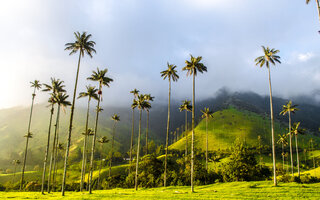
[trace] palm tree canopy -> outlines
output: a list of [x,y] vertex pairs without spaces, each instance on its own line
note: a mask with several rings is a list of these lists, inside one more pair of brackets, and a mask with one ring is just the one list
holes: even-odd
[[196,76],[198,71],[202,73],[207,71],[207,68],[203,63],[199,62],[203,59],[202,58],[201,56],[197,57],[193,57],[190,53],[190,61],[187,60],[185,61],[186,65],[182,70],[185,71],[187,71],[187,76],[195,74],[194,75]]
[[13,160],[13,164],[19,165],[20,164],[21,164],[20,160]]
[[262,47],[264,54],[263,56],[260,56],[255,59],[256,65],[260,65],[258,66],[263,67],[265,64],[268,69],[271,62],[274,66],[276,62],[277,62],[281,64],[280,57],[281,56],[275,55],[280,52],[279,50],[271,49],[268,47],[266,47],[262,46]]
[[120,121],[120,116],[116,115],[118,114],[113,114],[111,118],[113,120],[116,122]]
[[288,143],[286,139],[286,134],[280,135],[279,133],[279,140],[276,142],[279,144],[283,144],[285,147]]
[[78,32],[74,32],[75,38],[76,38],[75,42],[71,43],[66,43],[65,46],[66,46],[65,50],[69,50],[71,51],[69,55],[71,55],[75,53],[79,50],[80,51],[80,55],[83,57],[85,53],[91,57],[92,59],[92,53],[96,53],[96,51],[94,48],[95,44],[97,44],[93,41],[90,41],[90,39],[92,35],[90,34],[87,35],[86,31],[81,34]]
[[202,118],[207,118],[208,119],[213,117],[212,113],[213,115],[213,112],[209,110],[210,109],[205,107],[204,110],[201,110],[202,114],[203,112]]
[[93,74],[89,77],[86,79],[93,81],[98,81],[102,86],[106,86],[109,87],[110,82],[111,82],[114,80],[106,76],[106,74],[108,71],[108,69],[101,70],[100,71],[98,67],[97,70],[98,71],[93,71]]
[[304,134],[305,130],[306,129],[301,129],[299,128],[300,124],[300,122],[296,123],[294,123],[292,128],[291,129],[291,134],[296,135],[300,134]]
[[154,98],[156,97],[152,97],[151,94],[147,94],[143,95],[145,96],[146,101],[154,101]]
[[98,142],[102,144],[107,143],[109,142],[109,138],[108,140],[106,136],[101,137],[98,141]]
[[135,99],[139,94],[140,91],[136,89],[133,90],[129,92],[132,93],[134,96]]
[[96,110],[96,112],[102,112],[103,110],[100,106],[98,107],[97,105]]
[[39,80],[34,80],[34,82],[30,82],[31,86],[32,87],[38,90],[41,88],[41,85]]
[[287,102],[287,104],[282,106],[282,112],[281,110],[280,115],[285,115],[290,112],[292,113],[296,113],[294,112],[300,110],[296,107],[299,105],[292,105],[292,101],[290,100],[291,101]]
[[179,108],[180,112],[181,112],[185,110],[191,112],[192,108],[191,101],[187,100],[184,100],[182,104],[182,106],[181,104]]
[[139,95],[138,95],[137,99],[134,99],[133,102],[132,107],[131,105],[132,109],[133,109],[137,107],[140,110],[146,110],[151,108],[151,106],[150,102],[146,101],[145,96],[146,95],[141,94]]
[[33,138],[33,134],[30,132],[26,134],[25,133],[24,137],[29,138]]
[[67,97],[68,99],[69,95],[59,92],[61,93],[53,94],[52,93],[52,98],[49,99],[49,102],[52,103],[56,103],[61,106],[66,107],[66,106],[70,106],[71,104],[68,100],[67,102]]
[[59,79],[51,78],[51,85],[49,84],[42,84],[44,87],[45,88],[41,91],[47,92],[51,91],[52,93],[65,92],[67,91],[64,89],[65,85],[63,85],[64,81],[62,81]]
[[89,97],[89,99],[94,98],[92,99],[98,100],[98,93],[97,95],[98,88],[97,90],[94,86],[88,85],[90,86],[86,86],[87,91],[85,92],[81,92],[79,93],[79,97],[77,98]]
[[309,4],[310,0],[306,0],[306,4]]
[[62,150],[60,151],[64,150],[63,144],[61,143],[59,143],[57,148],[59,149],[57,150]]
[[82,132],[83,135],[91,136],[95,134],[94,133],[93,129],[89,128],[88,128],[87,132]]
[[175,70],[176,66],[172,64],[167,63],[168,69],[161,72],[159,73],[161,73],[161,77],[163,77],[164,81],[167,77],[168,78],[170,82],[171,78],[173,81],[177,81],[179,78],[178,73],[177,75],[177,70]]

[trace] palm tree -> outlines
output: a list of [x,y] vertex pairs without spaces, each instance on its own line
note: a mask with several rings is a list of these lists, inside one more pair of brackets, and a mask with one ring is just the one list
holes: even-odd
[[202,118],[205,118],[206,120],[206,170],[208,170],[208,119],[213,117],[213,112],[208,109],[210,108],[203,108],[205,109],[200,111],[203,113]]
[[298,134],[304,134],[305,129],[304,131],[304,129],[299,129],[300,123],[299,121],[298,123],[294,123],[292,128],[291,129],[289,134],[292,135],[290,134],[294,134],[295,136],[296,149],[297,157],[297,162],[298,174],[299,179],[300,177],[300,172],[299,157],[298,141]]
[[16,170],[17,165],[21,164],[20,160],[13,160],[14,167],[14,171],[13,175],[12,184],[14,184],[14,181]]
[[54,165],[54,170],[53,175],[54,173],[53,180],[53,190],[55,193],[56,178],[58,174],[58,159],[60,154],[59,152],[61,152],[65,150],[65,148],[64,148],[62,143],[59,142],[59,134],[57,134],[57,143],[55,153],[56,153],[55,157],[56,159],[54,160],[57,161],[57,164],[55,161]]
[[[289,125],[289,129],[287,130],[291,130],[291,113],[295,114],[295,111],[299,110],[297,107],[296,109],[297,105],[292,105],[292,101],[288,101],[290,102],[287,102],[287,104],[282,106],[282,112],[281,110],[280,115],[286,115],[288,112]],[[293,161],[292,144],[292,136],[293,135],[289,134],[290,153],[291,162],[291,166],[292,176],[294,175],[293,168]]]
[[286,134],[282,135],[279,134],[279,140],[277,142],[279,145],[280,143],[282,147],[282,151],[283,165],[283,171],[285,168],[285,157],[284,148],[288,143],[286,139]]
[[[320,20],[320,4],[319,0],[316,0],[317,7],[319,20]],[[306,0],[306,4],[309,4],[310,2],[310,0]]]
[[[148,137],[149,121],[149,109],[146,109],[147,113],[147,120],[146,127],[147,125],[146,130],[146,156],[148,153]],[[145,95],[146,101],[150,101],[149,102],[154,100],[154,97],[151,96],[151,94],[147,94]]]
[[49,84],[43,84],[44,88],[42,91],[47,92],[51,92],[50,97],[48,102],[51,104],[50,115],[49,121],[49,125],[47,141],[46,149],[45,154],[43,171],[42,178],[41,193],[44,194],[44,186],[46,170],[47,163],[49,151],[50,139],[51,131],[52,119],[54,112],[54,106],[55,102],[52,100],[51,102],[50,99],[52,98],[52,94],[55,94],[61,92],[67,92],[63,89],[65,86],[64,84],[63,86],[63,81],[58,80],[60,79],[51,78],[51,85]]
[[168,146],[168,142],[170,123],[170,107],[171,89],[171,80],[175,82],[176,81],[178,81],[179,77],[177,73],[176,66],[172,64],[167,63],[167,65],[168,69],[161,72],[161,77],[163,77],[164,81],[167,77],[169,81],[169,88],[168,105],[168,113],[167,124],[166,141],[165,158],[165,162],[164,179],[164,187],[166,187],[166,182],[167,166],[167,162]]
[[187,60],[185,61],[186,65],[182,70],[185,71],[186,69],[187,73],[187,76],[193,76],[193,84],[192,107],[192,132],[191,151],[191,191],[194,192],[194,188],[193,184],[194,178],[194,138],[195,130],[194,132],[195,122],[195,76],[197,75],[198,71],[201,73],[206,72],[207,70],[207,68],[203,63],[199,62],[203,59],[202,58],[201,56],[197,57],[192,57],[194,56],[190,55],[190,61]]
[[[49,101],[49,103],[53,104],[57,103],[58,104],[58,108],[56,117],[56,121],[54,134],[54,138],[53,143],[51,156],[50,163],[48,179],[48,194],[50,191],[50,184],[51,180],[52,166],[56,161],[56,155],[57,139],[59,127],[60,111],[61,107],[65,107],[71,105],[71,103],[66,99],[70,96],[64,93],[60,93],[62,92],[58,93],[52,94],[52,98]],[[53,190],[55,188],[54,183],[52,186]],[[54,174],[52,178],[54,181]]]
[[135,190],[137,190],[138,184],[138,176],[139,158],[140,149],[141,131],[141,122],[142,110],[150,109],[151,107],[151,106],[150,102],[146,101],[145,96],[141,94],[139,95],[138,96],[136,100],[135,98],[132,107],[137,107],[139,110],[139,132],[137,148],[136,159],[136,165],[135,182]]
[[115,133],[116,123],[120,121],[120,116],[119,116],[116,114],[114,114],[111,118],[114,122],[113,128],[112,143],[111,153],[109,165],[109,178],[111,177],[111,173],[112,161],[114,146],[114,139]]
[[[88,138],[88,142],[90,141],[90,136],[94,136],[94,132],[93,129],[89,128],[88,129],[87,133],[81,133],[83,134],[87,134]],[[89,152],[89,143],[88,143],[88,147],[86,149],[85,165],[85,171],[86,169],[86,163],[88,162]],[[87,180],[86,189],[88,192],[89,188],[89,179],[90,181],[89,177],[90,177],[88,172]],[[90,170],[89,168],[88,170]],[[85,172],[84,173],[85,175]]]
[[94,151],[95,147],[95,143],[97,134],[98,122],[99,112],[103,111],[102,110],[100,107],[101,98],[102,92],[102,86],[106,86],[109,87],[110,82],[112,82],[114,80],[106,76],[106,74],[108,70],[107,69],[101,70],[100,71],[98,67],[97,70],[98,71],[93,71],[93,74],[88,78],[87,79],[92,81],[96,81],[99,83],[98,98],[96,116],[95,127],[94,134],[92,142],[92,146],[90,164],[90,172],[89,191],[90,195],[92,192],[92,183],[93,167]]
[[190,102],[189,100],[184,100],[182,104],[179,108],[180,112],[185,111],[185,135],[186,139],[185,152],[185,160],[187,160],[188,150],[188,123],[187,114],[188,110],[190,113],[192,109],[192,105],[191,107]]
[[104,137],[101,137],[98,141],[101,145],[100,162],[99,174],[98,176],[97,189],[99,189],[100,182],[100,178],[101,170],[104,159],[101,158],[101,155],[103,151],[103,144],[105,144],[109,142],[109,138],[108,140],[107,137],[103,136]]
[[67,143],[65,159],[64,164],[64,169],[62,185],[62,196],[64,196],[65,190],[66,175],[67,165],[69,153],[71,138],[73,119],[75,104],[76,93],[78,80],[78,79],[81,57],[85,57],[84,56],[85,53],[91,57],[92,59],[92,54],[97,52],[94,48],[95,44],[95,42],[94,41],[90,41],[90,39],[92,35],[85,32],[84,31],[81,35],[78,31],[74,33],[76,40],[76,41],[72,43],[66,43],[65,46],[66,46],[65,50],[69,50],[71,51],[69,55],[75,54],[75,53],[79,51],[78,65],[77,68],[75,84],[72,103],[71,109],[69,126],[68,135],[68,139]]
[[[130,160],[129,173],[129,175],[131,171],[132,157],[133,141],[134,133],[134,111],[135,107],[131,106],[132,110],[132,132],[131,136],[130,151]],[[136,99],[139,94],[139,90],[135,89],[129,92],[132,93],[134,95],[134,99]]]
[[84,136],[84,143],[83,150],[82,163],[81,174],[80,187],[80,191],[84,190],[83,189],[83,185],[85,172],[86,162],[87,141],[89,135],[88,134],[88,125],[89,119],[90,103],[91,99],[98,100],[98,98],[97,91],[99,90],[94,87],[89,85],[90,86],[86,86],[87,91],[86,92],[82,92],[80,93],[78,98],[88,97],[87,112],[86,116],[86,120]]
[[264,55],[256,58],[255,61],[257,63],[255,64],[261,66],[262,68],[265,64],[268,70],[269,80],[270,104],[270,109],[271,123],[272,143],[272,149],[273,163],[274,183],[275,187],[277,185],[276,174],[276,158],[275,154],[274,131],[274,125],[273,112],[272,95],[271,78],[270,67],[270,63],[274,65],[277,63],[275,62],[281,63],[280,60],[280,56],[276,55],[279,51],[280,50],[270,49],[269,47],[265,48],[263,45],[262,47]]
[[[31,83],[31,87],[35,89],[34,90],[32,96],[32,101],[30,114],[28,126],[28,131],[26,135],[32,134],[30,133],[31,123],[33,109],[34,101],[36,94],[36,90],[39,90],[41,88],[41,84],[40,84],[39,80],[35,80],[34,82],[29,82]],[[20,190],[22,190],[24,182],[24,174],[26,162],[27,156],[28,145],[29,139],[31,137],[26,137],[26,145],[24,154],[24,158],[23,163],[21,177]]]

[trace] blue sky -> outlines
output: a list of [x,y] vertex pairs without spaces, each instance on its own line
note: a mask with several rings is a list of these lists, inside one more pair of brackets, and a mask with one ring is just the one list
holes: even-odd
[[[115,80],[109,88],[104,89],[104,104],[128,105],[131,101],[130,90],[137,88],[143,93],[150,93],[155,96],[157,102],[166,102],[168,82],[161,79],[160,72],[165,69],[167,62],[177,65],[180,78],[178,82],[173,84],[173,99],[180,100],[191,97],[191,80],[181,70],[190,54],[203,57],[203,62],[208,68],[208,73],[198,75],[196,82],[196,90],[197,98],[211,97],[223,86],[235,91],[252,91],[261,94],[268,94],[267,69],[260,69],[254,65],[254,58],[262,54],[261,45],[269,46],[280,50],[282,64],[272,68],[273,91],[277,96],[288,97],[299,95],[315,95],[320,85],[320,44],[320,26],[314,1],[307,5],[304,0],[240,0],[122,0],[71,0],[67,1],[59,0],[11,0],[1,2],[0,11],[0,23],[1,27],[0,38],[0,75],[2,96],[0,100],[0,108],[30,104],[32,91],[29,82],[35,79],[48,83],[51,76],[64,80],[70,95],[73,88],[77,61],[77,55],[71,56],[64,49],[65,43],[74,41],[73,31],[86,31],[92,35],[92,39],[97,43],[96,47],[97,53],[92,59],[85,57],[81,65],[78,92],[82,91],[89,82],[85,80],[96,68],[108,68],[110,77]],[[37,96],[37,102],[45,102],[48,96],[42,93]]]

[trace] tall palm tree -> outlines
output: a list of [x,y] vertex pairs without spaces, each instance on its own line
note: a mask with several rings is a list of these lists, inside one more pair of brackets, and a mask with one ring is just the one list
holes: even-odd
[[[130,162],[129,170],[129,174],[131,173],[132,157],[133,142],[134,132],[134,111],[135,107],[131,106],[132,110],[132,131],[131,136],[130,151],[130,158],[129,162]],[[129,92],[132,93],[134,95],[134,99],[136,99],[139,94],[139,90],[135,89]]]
[[297,162],[298,174],[299,179],[300,177],[300,165],[299,156],[298,141],[298,134],[304,134],[305,129],[304,131],[304,129],[300,129],[299,126],[300,126],[300,122],[296,123],[294,123],[292,128],[291,129],[289,134],[292,135],[290,134],[294,134],[295,136],[296,149],[297,157]]
[[[94,132],[93,129],[89,128],[88,129],[87,133],[81,133],[83,134],[87,134],[88,138],[88,147],[86,149],[86,153],[85,166],[85,170],[87,169],[86,166],[87,161],[88,163],[89,151],[89,145],[90,137],[93,136],[94,136]],[[89,188],[89,181],[90,181],[89,177],[90,177],[88,172],[87,180],[86,189],[88,192]],[[90,171],[90,169],[87,170]],[[84,173],[85,175],[85,172]]]
[[185,160],[187,160],[188,150],[188,122],[187,113],[192,111],[192,106],[189,104],[192,103],[188,100],[184,100],[182,104],[179,108],[180,112],[185,111],[185,135],[186,139],[185,150]]
[[141,124],[142,110],[150,109],[151,107],[151,105],[149,101],[146,101],[146,100],[143,94],[139,94],[136,100],[135,98],[132,106],[135,107],[133,108],[137,107],[139,111],[139,129],[138,142],[137,146],[136,161],[136,165],[135,182],[135,190],[137,190],[138,186],[138,176],[139,158],[140,149],[141,131]]
[[167,77],[169,81],[169,87],[168,104],[168,113],[167,124],[166,141],[165,158],[165,162],[164,179],[164,187],[166,187],[166,181],[167,167],[167,163],[168,145],[169,132],[170,124],[170,107],[171,89],[171,80],[175,82],[178,81],[179,77],[177,73],[176,66],[172,64],[167,63],[167,64],[168,69],[161,72],[161,77],[163,77],[164,81]]
[[[34,101],[36,94],[36,90],[39,90],[41,88],[41,84],[40,84],[39,80],[35,80],[34,82],[29,82],[31,83],[31,87],[35,89],[34,90],[32,96],[32,101],[30,114],[28,126],[27,135],[32,134],[30,133],[31,123],[33,109]],[[29,140],[30,137],[26,137],[26,145],[24,154],[24,158],[23,163],[21,177],[20,190],[22,190],[24,182],[24,174],[26,162],[27,157],[27,153]]]
[[[316,0],[317,7],[319,20],[320,20],[320,4],[319,0]],[[310,2],[310,0],[306,0],[306,4],[309,4]]]
[[[147,109],[146,108],[147,113],[147,117],[146,130],[146,156],[148,153],[148,138],[149,122],[149,111],[151,110]],[[147,94],[145,95],[146,101],[154,101],[154,97],[151,96],[151,94]]]
[[109,178],[111,177],[111,173],[112,161],[114,146],[114,139],[115,133],[116,123],[120,121],[120,116],[119,116],[116,114],[115,114],[110,118],[114,121],[113,130],[112,139],[112,143],[111,154],[109,164]]
[[76,38],[75,42],[71,43],[66,43],[65,46],[66,46],[65,50],[69,50],[72,51],[68,54],[70,55],[74,54],[79,51],[78,65],[77,68],[75,84],[72,103],[71,109],[69,126],[68,135],[68,139],[67,143],[65,159],[64,164],[64,169],[62,185],[62,196],[64,196],[65,190],[66,177],[66,173],[70,147],[72,130],[73,119],[75,104],[76,93],[78,80],[80,65],[81,57],[84,57],[85,52],[90,57],[92,58],[92,54],[97,52],[94,48],[95,44],[95,42],[90,40],[90,39],[92,35],[85,32],[84,31],[81,35],[79,32],[74,32],[75,38]]
[[198,72],[202,73],[207,71],[207,68],[203,63],[199,62],[203,59],[202,58],[201,56],[197,57],[192,57],[194,56],[190,55],[190,61],[187,60],[185,61],[186,65],[182,70],[185,71],[187,71],[187,76],[193,76],[193,84],[192,107],[192,132],[191,151],[191,191],[194,192],[194,187],[193,183],[194,179],[194,137],[195,133],[194,129],[195,125],[195,76],[196,76]]
[[103,136],[104,137],[101,137],[98,141],[101,145],[100,162],[99,174],[98,176],[97,189],[99,189],[100,183],[100,177],[103,161],[105,159],[102,159],[101,155],[103,151],[103,144],[105,144],[109,142],[109,138],[108,140],[107,137]]
[[[49,152],[50,139],[51,131],[52,119],[54,112],[54,107],[55,101],[53,101],[52,96],[52,94],[55,94],[61,92],[66,92],[64,88],[65,86],[64,84],[63,86],[63,81],[60,81],[60,79],[51,78],[51,85],[49,84],[43,84],[44,88],[42,91],[47,92],[51,92],[50,95],[49,101],[48,101],[51,105],[49,122],[49,126],[48,133],[46,149],[45,154],[43,171],[42,178],[41,193],[44,194],[44,188],[46,169]],[[51,98],[51,102],[50,100]]]
[[272,149],[273,163],[274,183],[275,187],[277,185],[276,172],[276,161],[275,150],[275,146],[274,137],[275,139],[274,132],[274,123],[273,112],[272,95],[271,78],[270,67],[270,63],[274,65],[277,63],[275,62],[281,63],[280,60],[280,56],[279,56],[275,54],[279,53],[279,50],[271,49],[268,47],[266,47],[262,46],[263,52],[263,56],[260,56],[255,59],[256,65],[258,65],[261,67],[266,66],[268,70],[269,80],[270,103],[270,111],[271,123],[272,143]]
[[[289,125],[289,129],[287,130],[291,130],[291,113],[294,114],[295,114],[295,111],[299,110],[297,107],[296,109],[297,105],[292,105],[292,101],[288,101],[290,102],[287,102],[287,104],[282,106],[282,112],[281,110],[280,115],[286,115],[288,112]],[[291,164],[291,168],[292,176],[294,175],[293,168],[293,161],[292,144],[292,136],[293,135],[289,134],[289,138],[290,152]]]
[[17,165],[21,164],[20,160],[13,160],[14,167],[14,171],[13,175],[12,184],[14,184],[14,180],[16,172],[16,169]]
[[[58,93],[52,94],[52,98],[49,100],[51,104],[57,103],[58,105],[55,127],[53,144],[52,149],[50,163],[48,179],[48,194],[50,191],[50,184],[51,180],[52,166],[56,161],[56,157],[57,139],[59,128],[60,111],[61,107],[66,107],[71,105],[71,103],[66,99],[70,96],[64,93],[60,93],[62,92]],[[56,185],[52,185],[53,190],[54,189]],[[54,181],[54,174],[52,178]]]
[[97,67],[97,71],[93,71],[93,74],[88,78],[87,79],[92,81],[96,81],[99,83],[98,98],[96,116],[95,127],[94,134],[92,142],[92,146],[90,164],[90,172],[89,191],[90,195],[92,192],[92,184],[93,166],[94,153],[96,138],[97,134],[98,122],[99,112],[102,111],[100,107],[100,103],[102,98],[102,87],[105,86],[109,87],[109,84],[114,80],[106,76],[108,69],[100,70]]
[[89,119],[90,103],[91,99],[98,100],[98,96],[97,91],[99,90],[94,87],[89,85],[90,86],[86,86],[86,92],[82,92],[80,93],[78,98],[88,97],[87,109],[86,120],[84,136],[84,143],[83,150],[82,163],[81,174],[80,187],[80,191],[84,190],[83,189],[83,185],[86,166],[86,160],[87,153],[86,155],[87,149],[87,140],[89,135],[88,134],[88,125]]
[[282,135],[279,134],[279,140],[276,142],[279,144],[281,144],[282,148],[282,152],[283,166],[283,171],[285,168],[285,157],[284,148],[288,143],[286,139],[286,134]]
[[208,170],[208,119],[213,117],[213,112],[208,109],[210,108],[203,108],[205,109],[200,111],[203,113],[202,118],[205,118],[206,120],[206,170]]

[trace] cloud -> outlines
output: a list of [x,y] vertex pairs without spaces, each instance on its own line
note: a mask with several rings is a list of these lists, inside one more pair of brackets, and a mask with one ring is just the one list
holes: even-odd
[[313,57],[314,57],[314,54],[309,52],[304,54],[303,53],[299,54],[298,55],[298,60],[302,62],[305,62],[309,60]]

